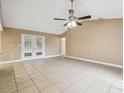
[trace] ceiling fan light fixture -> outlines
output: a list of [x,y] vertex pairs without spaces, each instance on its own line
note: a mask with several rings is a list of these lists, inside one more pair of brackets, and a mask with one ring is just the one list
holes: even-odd
[[54,18],[54,20],[61,20],[68,21],[62,26],[69,26],[67,27],[72,28],[76,26],[76,25],[81,26],[83,24],[79,21],[83,20],[92,18],[91,17],[91,15],[89,15],[81,17],[76,17],[74,14],[73,1],[75,0],[70,0],[71,2],[71,8],[69,10],[69,15],[68,19],[58,18]]
[[77,25],[75,21],[71,21],[66,25],[70,28],[75,27]]

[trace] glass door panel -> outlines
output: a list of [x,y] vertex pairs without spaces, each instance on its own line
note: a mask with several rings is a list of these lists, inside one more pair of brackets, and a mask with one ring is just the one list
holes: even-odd
[[44,36],[39,36],[31,35],[27,35],[23,34],[22,37],[22,57],[25,58],[30,58],[30,57],[34,58],[42,56],[44,56],[45,49],[44,45],[45,47],[44,41],[45,43]]

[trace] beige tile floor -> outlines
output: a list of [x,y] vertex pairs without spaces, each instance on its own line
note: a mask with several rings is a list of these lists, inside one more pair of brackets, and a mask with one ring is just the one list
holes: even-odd
[[66,58],[58,57],[57,58],[43,59],[34,60],[30,61],[27,61],[20,63],[6,64],[0,65],[0,93],[122,93],[123,91],[123,84],[122,86],[123,77],[122,75],[123,73],[121,69],[114,68],[96,64],[86,62],[75,60],[70,59]]

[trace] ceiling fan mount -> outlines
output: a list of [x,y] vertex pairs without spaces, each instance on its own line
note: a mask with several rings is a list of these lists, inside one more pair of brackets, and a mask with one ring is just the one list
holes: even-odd
[[77,17],[74,15],[73,2],[75,0],[71,0],[71,9],[69,9],[69,15],[68,19],[58,18],[54,18],[54,20],[59,20],[63,21],[61,20],[66,21],[68,22],[62,26],[67,26],[68,25],[71,29],[71,27],[75,27],[77,25],[81,26],[83,24],[79,21],[81,20],[90,19],[91,17],[91,15],[81,17]]

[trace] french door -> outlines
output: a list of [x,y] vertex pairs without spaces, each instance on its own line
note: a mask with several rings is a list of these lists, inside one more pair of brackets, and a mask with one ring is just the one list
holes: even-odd
[[45,37],[44,36],[40,36],[32,35],[22,34],[22,40],[21,38],[22,42],[21,40],[22,44],[22,51],[21,49],[22,53],[21,52],[22,55],[22,59],[31,59],[43,57],[45,53]]

